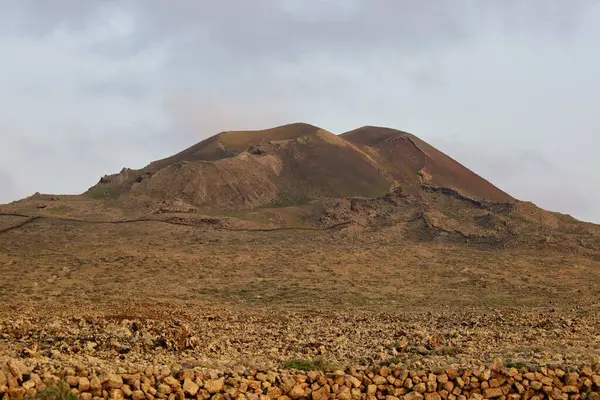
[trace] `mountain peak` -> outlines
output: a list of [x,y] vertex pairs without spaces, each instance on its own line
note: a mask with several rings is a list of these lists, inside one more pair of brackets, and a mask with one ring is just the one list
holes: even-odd
[[266,229],[299,228],[312,230],[331,229],[343,226],[352,229],[383,229],[408,240],[426,240],[467,243],[473,242],[498,249],[508,245],[540,245],[574,249],[590,255],[598,246],[598,228],[559,214],[542,210],[533,205],[516,200],[445,154],[410,133],[383,127],[367,126],[339,135],[309,124],[296,123],[263,130],[221,132],[171,157],[151,163],[141,170],[124,169],[118,174],[105,176],[82,196],[35,196],[9,207],[12,216],[36,208],[40,214],[54,216],[66,213],[79,220],[108,213],[124,216],[131,221],[158,221],[188,225],[209,225],[230,229]]
[[132,202],[140,200],[180,199],[195,206],[216,209],[243,209],[267,206],[271,204],[295,204],[313,199],[353,197],[378,197],[400,186],[404,192],[419,197],[423,186],[446,187],[473,199],[496,202],[513,202],[513,198],[436,149],[409,133],[385,127],[365,126],[338,136],[314,125],[299,122],[262,130],[224,131],[206,139],[168,158],[153,162],[140,171],[106,178],[98,185],[117,186],[109,191]]

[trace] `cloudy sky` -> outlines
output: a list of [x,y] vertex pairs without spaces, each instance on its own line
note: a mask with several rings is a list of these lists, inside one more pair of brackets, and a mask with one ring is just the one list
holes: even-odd
[[96,183],[102,174],[118,172],[123,166],[138,168],[223,130],[264,128],[295,121],[309,122],[338,134],[363,125],[381,125],[409,131],[441,149],[517,198],[533,201],[542,207],[600,223],[600,135],[600,0],[583,0],[257,0],[0,0],[0,204],[36,193],[79,193]]

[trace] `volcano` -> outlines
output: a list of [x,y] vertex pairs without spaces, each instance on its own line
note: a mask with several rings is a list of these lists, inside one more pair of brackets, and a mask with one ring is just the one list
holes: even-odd
[[151,163],[141,170],[124,169],[121,173],[105,177],[87,193],[95,197],[121,198],[131,203],[149,204],[154,200],[176,200],[201,208],[223,210],[238,210],[277,205],[295,205],[317,199],[351,197],[374,198],[397,190],[420,197],[423,186],[450,189],[475,200],[509,203],[515,201],[512,197],[430,145],[411,134],[393,129],[368,126],[339,135],[309,124],[295,123],[270,129],[254,131],[228,131],[217,134],[171,157]]
[[[517,200],[456,161],[410,133],[383,127],[367,126],[338,135],[307,123],[295,123],[264,130],[221,132],[168,158],[152,162],[142,169],[122,169],[119,173],[103,176],[98,183],[81,195],[74,196],[36,195],[5,207],[8,214],[23,218],[45,218],[84,221],[109,221],[113,223],[156,221],[229,230],[332,229],[393,232],[395,239],[423,242],[463,243],[497,249],[509,247],[529,247],[581,253],[596,257],[600,246],[599,226],[578,221],[570,216],[543,210],[531,203]],[[6,229],[15,229],[11,222]]]

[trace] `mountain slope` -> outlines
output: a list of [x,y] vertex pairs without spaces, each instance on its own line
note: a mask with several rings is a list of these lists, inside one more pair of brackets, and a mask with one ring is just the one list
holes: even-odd
[[385,128],[366,127],[338,136],[310,124],[297,123],[269,129],[256,131],[228,131],[217,134],[171,157],[157,161],[138,171],[124,170],[119,174],[103,178],[99,184],[88,191],[88,195],[117,198],[126,204],[151,205],[153,201],[162,200],[181,201],[196,207],[220,210],[249,209],[273,205],[289,205],[305,203],[313,199],[348,197],[377,197],[401,187],[404,192],[419,196],[423,185],[451,188],[476,199],[498,202],[513,202],[512,198],[469,170],[414,136],[403,132]]
[[124,169],[118,174],[103,177],[98,184],[81,196],[36,195],[0,208],[5,224],[0,226],[0,232],[26,229],[41,218],[48,221],[90,223],[120,223],[157,222],[226,230],[341,230],[349,232],[385,231],[393,235],[394,240],[462,244],[488,249],[531,248],[573,253],[600,259],[600,227],[580,222],[569,216],[545,211],[532,204],[516,200],[449,157],[409,133],[386,128],[364,127],[338,136],[312,125],[298,123],[260,131],[227,131],[209,138],[171,157],[156,161],[139,170]]
[[412,134],[387,128],[367,126],[340,135],[345,139],[359,146],[366,152],[372,155],[385,170],[413,194],[419,192],[421,184],[426,184],[454,189],[467,196],[478,199],[496,202],[514,202],[513,198],[454,160]]

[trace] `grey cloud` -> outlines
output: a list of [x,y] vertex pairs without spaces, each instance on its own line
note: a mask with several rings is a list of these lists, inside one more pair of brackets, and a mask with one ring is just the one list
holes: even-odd
[[14,200],[18,193],[17,183],[15,182],[13,174],[7,170],[0,168],[0,203],[8,202]]
[[[510,32],[526,32],[530,31],[555,32],[561,35],[575,30],[578,21],[590,6],[595,5],[593,0],[568,3],[558,0],[542,0],[533,4],[514,0],[482,2],[475,0],[462,0],[451,2],[436,0],[412,1],[406,0],[350,1],[271,1],[227,0],[217,2],[182,0],[171,2],[159,0],[144,0],[85,2],[66,0],[47,2],[36,0],[23,0],[19,2],[8,2],[3,8],[4,22],[20,33],[36,32],[50,34],[57,28],[78,32],[92,25],[110,25],[117,15],[128,15],[134,30],[124,41],[122,36],[109,42],[111,51],[128,47],[133,52],[145,47],[168,43],[191,50],[211,46],[213,51],[208,58],[231,53],[251,60],[261,57],[294,60],[298,56],[308,52],[326,51],[360,53],[374,48],[394,50],[413,49],[470,38],[481,23],[497,24]],[[202,52],[190,55],[196,60],[203,58]],[[122,57],[124,52],[116,52],[117,57]],[[186,60],[182,53],[179,62]]]
[[123,132],[115,130],[102,136],[90,135],[80,135],[85,129],[80,129],[70,134],[63,135],[59,141],[42,138],[38,139],[21,137],[13,142],[10,148],[3,149],[0,165],[0,203],[5,202],[29,195],[35,192],[68,194],[82,192],[97,182],[104,174],[117,172],[122,167],[140,168],[146,165],[150,160],[165,157],[181,149],[173,144],[168,132],[157,130],[140,125],[131,127]]
[[[0,108],[9,111],[0,115],[1,134],[0,165],[15,183],[10,196],[19,197],[36,190],[82,192],[103,174],[118,171],[122,166],[137,167],[180,150],[221,130],[262,128],[293,121],[306,121],[338,133],[366,124],[384,125],[411,131],[436,145],[439,137],[458,144],[447,151],[519,198],[536,200],[541,205],[600,221],[600,208],[592,200],[599,194],[585,184],[599,179],[593,147],[600,145],[593,132],[600,122],[595,101],[600,88],[597,78],[600,60],[595,50],[600,39],[600,1],[541,0],[534,3],[512,0],[483,1],[405,0],[274,0],[170,1],[156,0],[90,1],[68,0],[0,0],[0,54],[7,55],[0,65]],[[558,187],[568,188],[566,197],[554,189]],[[71,181],[59,179],[71,173]]]
[[550,160],[540,153],[530,150],[521,150],[517,148],[509,148],[501,149],[474,147],[472,144],[458,141],[449,141],[441,138],[432,141],[435,145],[474,171],[483,176],[510,194],[522,200],[531,201],[544,208],[572,215],[582,220],[597,220],[598,215],[594,198],[600,197],[600,189],[585,180],[572,179],[578,175],[577,171],[570,171]]
[[84,82],[79,85],[79,90],[82,95],[87,96],[103,96],[107,97],[118,96],[124,96],[131,99],[138,99],[146,97],[151,94],[152,88],[150,88],[143,81],[136,79],[130,80],[132,79],[109,78],[111,79],[102,79],[92,82]]
[[237,99],[217,93],[213,93],[208,96],[198,96],[193,93],[189,95],[179,93],[167,99],[165,106],[173,117],[176,129],[189,145],[193,144],[204,138],[225,130],[261,129],[265,127],[278,125],[301,119],[290,110],[275,97],[263,99],[259,102],[254,102],[250,99],[246,98]]
[[74,0],[55,0],[51,2],[36,0],[27,0],[16,2],[9,0],[1,0],[0,5],[3,11],[0,17],[0,25],[5,32],[16,32],[23,35],[37,37],[52,34],[55,29],[60,28],[75,30],[85,29],[88,24],[101,8],[111,3],[111,1],[85,2]]

